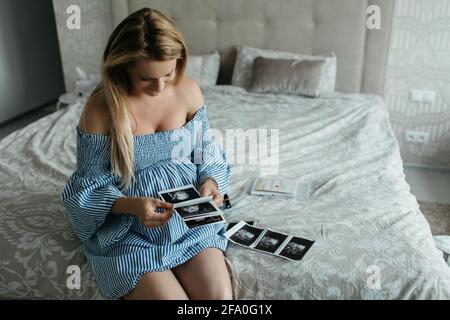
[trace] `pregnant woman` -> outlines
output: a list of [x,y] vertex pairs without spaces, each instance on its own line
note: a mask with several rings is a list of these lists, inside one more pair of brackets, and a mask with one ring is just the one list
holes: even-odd
[[132,14],[119,24],[110,37],[103,56],[102,81],[90,97],[83,110],[77,129],[77,168],[62,191],[62,201],[77,236],[80,240],[99,289],[107,299],[232,299],[232,291],[230,278],[223,253],[227,246],[227,240],[223,235],[223,224],[209,225],[188,229],[181,218],[173,213],[172,205],[157,199],[157,192],[190,184],[196,185],[202,196],[211,196],[219,206],[229,184],[230,170],[225,154],[213,140],[209,131],[205,102],[197,83],[184,75],[188,54],[184,40],[174,24],[159,11],[145,8]]

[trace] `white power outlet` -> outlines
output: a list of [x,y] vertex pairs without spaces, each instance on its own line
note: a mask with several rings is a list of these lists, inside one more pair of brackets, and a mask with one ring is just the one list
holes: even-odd
[[423,96],[422,91],[418,90],[411,90],[410,93],[409,100],[412,102],[419,102],[419,103],[423,101]]
[[429,140],[429,134],[428,132],[416,131],[406,131],[405,133],[405,137],[407,142],[422,144],[424,144],[428,142]]
[[424,103],[432,105],[435,103],[436,99],[436,93],[435,91],[423,90],[411,90],[410,93],[409,99],[411,102]]
[[436,99],[436,92],[434,91],[423,91],[423,97],[422,95],[423,101],[423,102],[428,104],[433,105],[435,103]]

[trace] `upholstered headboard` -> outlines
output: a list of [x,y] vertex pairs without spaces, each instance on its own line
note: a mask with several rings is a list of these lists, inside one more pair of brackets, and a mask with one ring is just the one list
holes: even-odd
[[[239,45],[309,54],[327,53],[332,51],[336,53],[338,60],[337,91],[346,92],[383,94],[394,0],[112,0],[114,26],[129,14],[143,7],[148,7],[159,10],[172,19],[184,36],[191,54],[204,54],[219,50],[222,64],[218,84],[230,84],[236,54],[234,46]],[[381,10],[381,29],[369,30],[366,26],[367,15],[366,10],[372,4],[378,5]]]

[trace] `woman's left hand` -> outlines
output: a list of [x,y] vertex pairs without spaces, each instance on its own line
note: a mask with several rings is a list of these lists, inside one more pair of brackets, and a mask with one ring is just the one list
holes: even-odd
[[223,200],[222,196],[220,194],[218,189],[216,185],[213,181],[209,180],[204,180],[206,181],[203,181],[199,189],[199,191],[202,197],[204,197],[212,195],[213,197],[213,201],[219,206],[222,204]]

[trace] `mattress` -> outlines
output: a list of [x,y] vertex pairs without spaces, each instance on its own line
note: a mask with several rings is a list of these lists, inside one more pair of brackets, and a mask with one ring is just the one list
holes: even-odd
[[[232,174],[228,192],[233,208],[224,210],[227,221],[256,220],[264,227],[316,241],[301,261],[294,262],[229,243],[226,253],[226,259],[231,273],[234,295],[238,299],[450,299],[450,269],[434,243],[429,226],[405,180],[398,145],[389,123],[388,113],[381,97],[373,95],[333,93],[316,99],[287,95],[249,93],[242,88],[231,86],[202,87],[211,128],[223,134],[227,155],[235,145],[235,154],[250,154],[246,143],[234,143],[230,136],[235,129],[247,134],[259,128],[258,145],[269,145],[268,155],[273,161],[263,161],[264,157],[243,161],[231,156]],[[75,237],[60,201],[60,194],[76,163],[76,125],[82,110],[82,104],[74,104],[39,120],[0,141],[0,298],[102,299],[85,259],[79,242]],[[309,183],[311,192],[308,198],[284,199],[249,195],[248,189],[253,179],[261,173],[298,178],[300,182]],[[278,158],[275,151],[271,143],[279,141]],[[73,278],[80,275],[80,285],[74,285]]]

